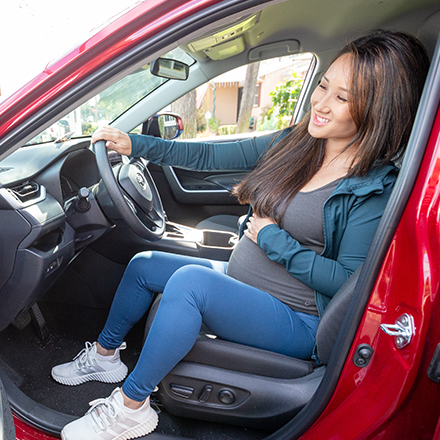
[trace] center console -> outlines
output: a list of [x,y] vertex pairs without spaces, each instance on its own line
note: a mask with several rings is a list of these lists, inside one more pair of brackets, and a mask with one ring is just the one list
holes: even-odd
[[[205,229],[201,230],[174,223],[167,223],[167,229],[161,241],[168,242],[178,251],[178,247],[182,246],[186,253],[190,253],[204,258],[224,261],[228,260],[230,255],[234,249],[239,239],[237,234],[231,232]],[[191,249],[194,252],[187,252]]]

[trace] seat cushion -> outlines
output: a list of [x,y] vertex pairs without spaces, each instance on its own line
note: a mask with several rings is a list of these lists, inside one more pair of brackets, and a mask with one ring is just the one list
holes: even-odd
[[238,233],[238,228],[239,230],[238,223],[239,217],[232,215],[225,214],[223,215],[216,215],[208,218],[204,220],[197,224],[196,229],[204,229],[225,231],[229,232]]
[[292,379],[305,376],[311,373],[315,366],[314,362],[298,359],[268,351],[226,341],[219,339],[212,339],[201,334],[194,346],[184,359],[186,361],[215,367],[238,372],[268,377],[283,379]]

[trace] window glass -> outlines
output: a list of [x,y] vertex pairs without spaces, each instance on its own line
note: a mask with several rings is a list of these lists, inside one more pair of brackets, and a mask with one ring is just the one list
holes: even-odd
[[[301,54],[262,61],[253,65],[243,66],[223,74],[204,84],[173,103],[164,110],[179,114],[182,118],[184,123],[184,131],[180,139],[203,138],[214,138],[252,132],[257,135],[284,128],[290,125],[296,104],[308,72],[313,64],[314,56],[310,54]],[[244,116],[240,121],[241,111]]]
[[[89,136],[100,126],[108,124],[113,121],[135,104],[169,80],[152,75],[150,71],[150,63],[135,71],[92,98],[45,130],[27,144],[33,144],[53,141],[67,135],[73,138],[84,136]],[[195,60],[179,48],[177,48],[163,56],[166,58],[170,58],[182,61],[189,65],[195,64]]]

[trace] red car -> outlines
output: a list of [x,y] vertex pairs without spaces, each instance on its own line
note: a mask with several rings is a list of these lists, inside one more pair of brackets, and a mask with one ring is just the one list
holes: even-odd
[[[126,158],[107,154],[102,145],[90,146],[90,133],[106,122],[126,132],[154,134],[174,138],[193,124],[203,136],[216,135],[215,140],[257,135],[280,124],[296,123],[307,112],[311,94],[332,55],[348,40],[377,28],[402,30],[417,35],[429,52],[431,67],[399,177],[363,267],[348,283],[320,322],[317,343],[322,365],[207,338],[200,340],[190,354],[163,380],[152,402],[162,415],[152,438],[319,439],[440,439],[440,292],[440,47],[436,45],[440,32],[440,0],[341,0],[337,1],[315,0],[144,0],[105,26],[68,54],[48,65],[43,72],[0,105],[0,356],[2,439],[57,439],[63,426],[86,412],[90,400],[109,395],[114,386],[92,382],[73,388],[57,384],[50,377],[51,367],[72,357],[102,328],[115,290],[129,259],[140,250],[154,249],[226,259],[234,245],[235,219],[247,211],[230,194],[230,187],[244,176],[238,173],[203,173],[139,163],[156,192],[154,225],[145,226],[133,212],[133,201],[122,194],[113,172],[126,164]],[[278,119],[270,119],[263,90],[276,90],[275,76],[283,82],[298,77],[301,84],[292,100],[296,102],[293,121],[286,121],[278,107]],[[131,331],[123,361],[132,368],[141,349],[145,321]],[[246,87],[256,87],[250,106],[253,112],[244,134],[234,133]],[[243,66],[259,61],[260,71],[250,85]],[[193,119],[176,100],[193,98]],[[43,134],[63,131],[55,141]]]

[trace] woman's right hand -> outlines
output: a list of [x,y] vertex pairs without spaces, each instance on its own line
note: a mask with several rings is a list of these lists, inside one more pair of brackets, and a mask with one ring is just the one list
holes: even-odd
[[256,244],[258,244],[258,234],[264,227],[269,225],[276,224],[276,222],[268,217],[260,217],[255,213],[249,217],[247,224],[247,229],[245,229],[244,234],[251,240]]
[[125,133],[113,127],[109,126],[103,126],[94,132],[92,136],[92,143],[102,140],[106,141],[106,147],[109,149],[114,150],[122,155],[130,156],[132,149],[132,145],[130,137]]

